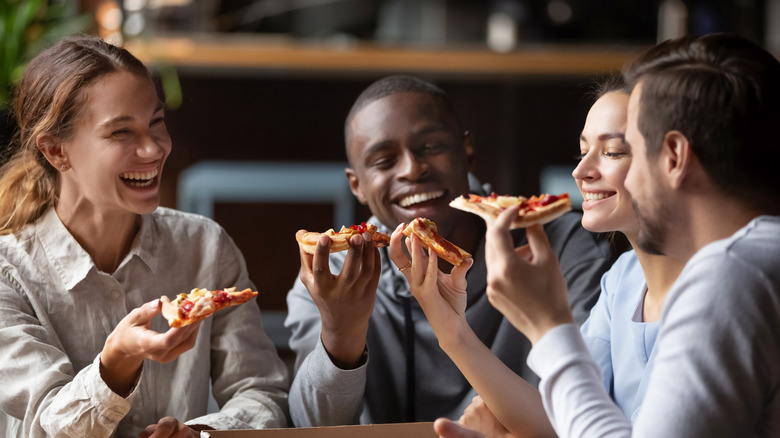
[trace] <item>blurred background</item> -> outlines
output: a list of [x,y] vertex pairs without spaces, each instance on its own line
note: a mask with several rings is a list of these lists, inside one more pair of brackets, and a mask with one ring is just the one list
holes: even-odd
[[[117,0],[45,1],[0,0],[0,63],[0,106],[7,106],[10,84],[20,76],[25,61],[42,47],[70,32],[90,32],[129,49],[151,67],[168,104],[167,125],[175,144],[163,180],[162,205],[210,215],[227,229],[244,253],[269,329],[281,348],[286,343],[280,323],[286,311],[284,297],[298,273],[299,261],[294,232],[301,228],[320,231],[366,220],[369,211],[353,201],[346,185],[343,121],[354,99],[370,82],[392,73],[414,74],[437,84],[450,95],[466,127],[474,133],[477,145],[476,176],[500,193],[527,195],[545,191],[577,190],[570,177],[578,150],[578,137],[590,102],[586,95],[595,78],[615,72],[638,51],[658,41],[687,34],[728,31],[748,37],[776,53],[780,52],[780,0],[253,0]],[[0,113],[0,141],[6,146],[14,127],[7,108]]]

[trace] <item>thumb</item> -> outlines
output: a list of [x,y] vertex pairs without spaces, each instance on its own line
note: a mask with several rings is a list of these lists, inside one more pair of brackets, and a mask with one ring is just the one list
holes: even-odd
[[160,313],[161,309],[161,301],[158,299],[156,299],[146,303],[130,314],[136,313],[132,318],[132,321],[136,324],[142,325],[150,322],[153,317]]
[[538,224],[530,226],[526,229],[526,235],[531,252],[535,261],[540,261],[549,260],[552,250],[547,236],[542,225]]
[[450,274],[453,281],[457,283],[460,282],[465,282],[465,278],[466,274],[473,264],[473,258],[467,258],[462,261],[460,265],[454,267]]
[[439,418],[434,423],[433,427],[435,432],[442,438],[484,438],[484,435],[475,431],[467,429],[446,418]]

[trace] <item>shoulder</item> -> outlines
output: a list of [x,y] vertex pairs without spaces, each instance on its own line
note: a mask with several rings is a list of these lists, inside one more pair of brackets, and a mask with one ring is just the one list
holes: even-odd
[[632,249],[621,254],[617,259],[608,272],[607,275],[616,276],[624,276],[628,275],[633,276],[639,275],[644,278],[643,272],[635,251]]
[[602,287],[603,293],[609,296],[613,296],[617,294],[622,294],[626,290],[633,290],[643,292],[645,283],[644,273],[634,250],[629,250],[620,255],[616,261],[604,275],[602,279]]
[[694,255],[682,271],[667,298],[669,314],[680,318],[692,318],[703,314],[709,319],[719,321],[718,325],[727,326],[734,325],[742,327],[764,319],[769,315],[780,320],[780,269],[776,269],[780,264],[780,217],[763,217],[755,220],[730,237],[707,245]]
[[159,207],[154,212],[147,216],[150,226],[158,233],[176,238],[181,237],[196,238],[217,238],[223,234],[224,230],[218,223],[211,219],[200,215],[163,207]]
[[763,216],[755,219],[729,238],[714,242],[704,247],[693,256],[681,274],[682,277],[700,274],[704,274],[712,278],[719,278],[726,277],[757,281],[770,281],[776,288],[780,279],[780,270],[776,269],[780,261],[780,217]]

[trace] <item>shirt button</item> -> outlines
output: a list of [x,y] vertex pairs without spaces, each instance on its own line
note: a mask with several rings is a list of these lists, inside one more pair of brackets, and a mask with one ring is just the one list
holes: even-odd
[[112,293],[112,297],[115,299],[119,299],[121,296],[121,292],[117,290],[113,290]]

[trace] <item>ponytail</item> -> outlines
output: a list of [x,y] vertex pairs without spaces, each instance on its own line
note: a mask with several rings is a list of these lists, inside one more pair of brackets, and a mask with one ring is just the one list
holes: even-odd
[[0,235],[15,233],[27,224],[35,221],[51,206],[56,202],[59,182],[59,174],[43,157],[37,149],[26,148],[18,150],[0,170]]

